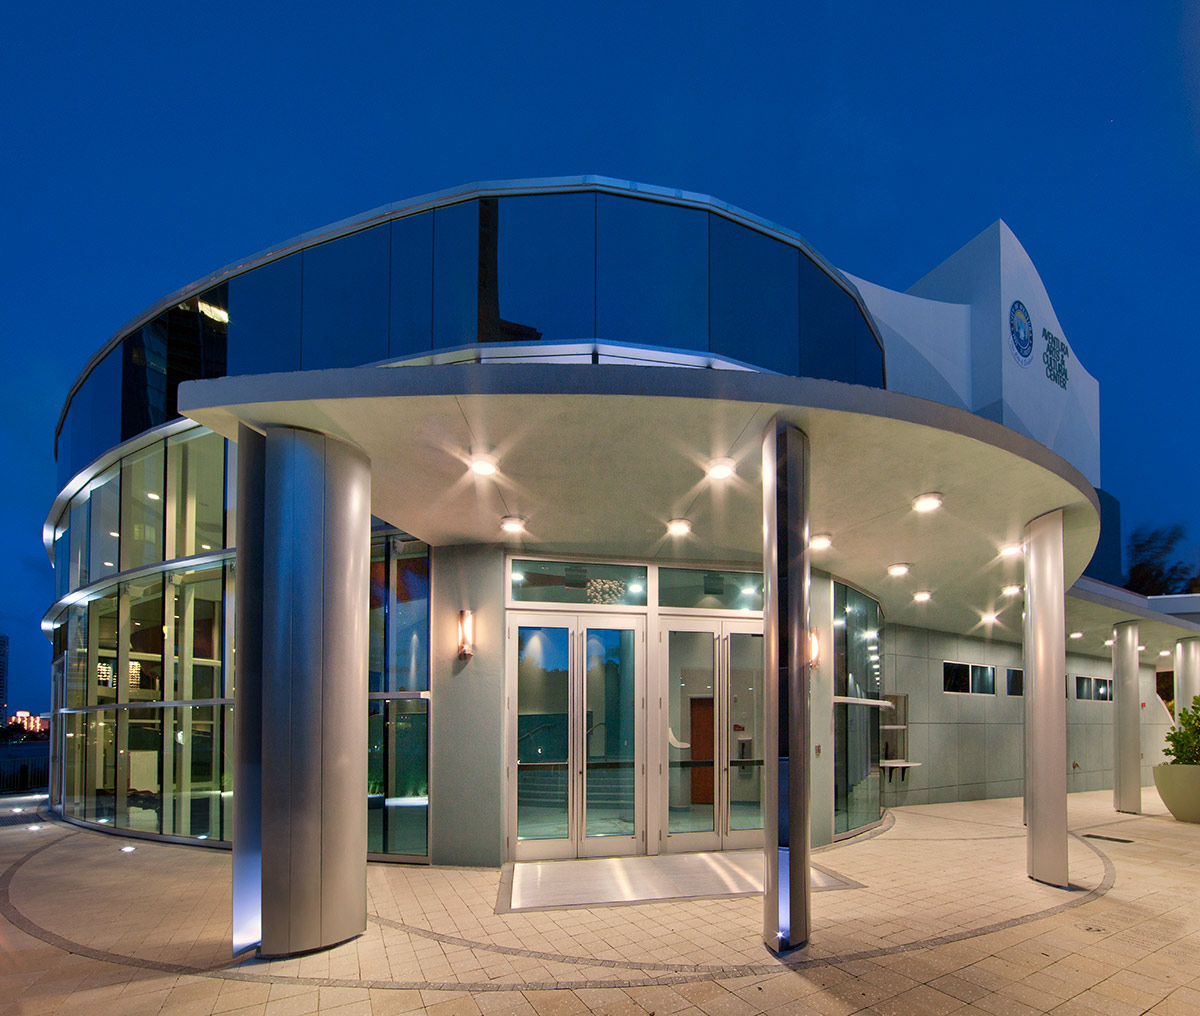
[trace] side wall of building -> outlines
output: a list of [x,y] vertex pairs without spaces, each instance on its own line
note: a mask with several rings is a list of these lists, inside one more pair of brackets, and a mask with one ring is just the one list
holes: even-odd
[[[432,548],[431,643],[432,731],[430,741],[430,860],[437,864],[498,867],[504,860],[505,753],[504,748],[505,687],[504,664],[504,548],[500,546],[454,546]],[[465,608],[474,611],[475,654],[465,661],[458,657],[458,616]]]
[[[1021,646],[889,624],[884,643],[884,693],[908,695],[907,759],[921,766],[909,769],[903,781],[897,772],[890,782],[881,774],[883,804],[890,806],[1018,796],[1023,793],[1024,737],[1024,698],[1008,694],[1007,669],[1023,669]],[[1115,702],[1076,699],[1076,676],[1111,679],[1111,659],[1067,653],[1067,757],[1069,791],[1103,790],[1112,788],[1113,724]],[[1143,665],[1140,673],[1141,692],[1143,785],[1153,784],[1151,767],[1159,761],[1170,719],[1155,690],[1154,667]],[[947,693],[942,686],[944,661],[995,667],[995,694]]]

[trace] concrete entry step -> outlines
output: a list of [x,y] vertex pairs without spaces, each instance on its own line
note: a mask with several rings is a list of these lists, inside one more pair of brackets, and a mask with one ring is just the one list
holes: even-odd
[[[544,909],[618,905],[652,901],[757,894],[763,889],[763,855],[761,849],[633,857],[520,862],[505,865],[498,896],[497,913]],[[814,891],[855,888],[861,885],[815,863],[811,869],[811,886]]]

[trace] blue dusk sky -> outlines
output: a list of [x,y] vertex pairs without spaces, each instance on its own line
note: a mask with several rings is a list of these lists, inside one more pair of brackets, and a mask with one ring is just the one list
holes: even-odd
[[1104,486],[1123,502],[1123,528],[1180,521],[1198,541],[1200,480],[1193,457],[1200,350],[1190,305],[1200,289],[1200,4],[1002,3],[677,4],[261,4],[16,4],[6,9],[0,68],[3,226],[0,237],[2,431],[7,480],[0,525],[0,629],[12,638],[10,708],[48,709],[50,649],[38,626],[53,591],[40,529],[56,492],[52,433],[68,389],[88,358],[122,324],[169,292],[275,242],[388,202],[473,181],[594,173],[709,194],[797,231],[837,266],[888,287],[902,290],[998,218],[1007,221],[1039,269],[1074,355],[1100,382]]

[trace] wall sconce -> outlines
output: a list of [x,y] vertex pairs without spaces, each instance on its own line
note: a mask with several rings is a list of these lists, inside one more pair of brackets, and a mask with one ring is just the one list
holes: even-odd
[[458,624],[458,655],[460,659],[468,659],[474,655],[474,621],[473,610],[460,610]]
[[810,668],[814,668],[818,665],[820,650],[818,634],[815,629],[810,629],[810,659],[809,664]]

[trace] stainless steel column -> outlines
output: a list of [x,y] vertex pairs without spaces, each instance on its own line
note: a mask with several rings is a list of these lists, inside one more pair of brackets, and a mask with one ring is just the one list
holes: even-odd
[[808,440],[804,432],[777,419],[768,428],[763,438],[764,629],[765,723],[764,852],[764,942],[777,953],[807,944],[811,925],[810,872],[809,698],[810,670],[809,602],[810,598]]
[[1113,792],[1114,810],[1138,815],[1141,811],[1141,751],[1138,626],[1133,620],[1117,624],[1114,629],[1113,662],[1113,686],[1115,705],[1115,715],[1113,727]]
[[1026,592],[1024,630],[1026,765],[1025,798],[1027,825],[1027,874],[1035,880],[1062,887],[1068,886],[1066,750],[1064,575],[1062,512],[1058,510],[1030,521],[1024,531]]
[[[1200,696],[1200,638],[1193,637],[1176,641],[1175,654],[1175,718],[1178,723],[1179,711],[1183,708],[1190,708],[1196,696]],[[1155,763],[1160,762],[1162,758],[1155,758]]]
[[262,924],[261,872],[262,867],[262,671],[263,491],[266,440],[259,432],[239,424],[237,487],[236,560],[234,602],[235,679],[234,684],[233,781],[232,932],[234,956],[261,944]]
[[370,462],[362,452],[326,435],[288,428],[266,429],[263,542],[262,735],[262,955],[287,955],[333,945],[363,932],[366,925],[366,836],[367,672],[369,608]]

